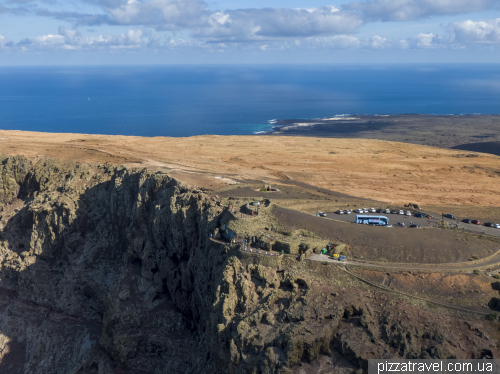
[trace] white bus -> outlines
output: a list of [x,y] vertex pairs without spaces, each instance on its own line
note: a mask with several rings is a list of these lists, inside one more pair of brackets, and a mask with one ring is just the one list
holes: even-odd
[[383,216],[363,215],[356,215],[356,223],[361,224],[373,225],[386,226],[389,224],[389,220],[387,217]]

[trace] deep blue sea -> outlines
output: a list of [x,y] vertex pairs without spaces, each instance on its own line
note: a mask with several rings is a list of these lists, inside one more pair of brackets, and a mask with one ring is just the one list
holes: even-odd
[[207,134],[232,135],[249,134],[269,130],[273,119],[313,119],[345,114],[402,114],[409,113],[432,114],[500,114],[500,65],[469,65],[344,65],[192,66],[120,67],[0,67],[0,129],[12,129],[38,131],[151,136],[186,136]]

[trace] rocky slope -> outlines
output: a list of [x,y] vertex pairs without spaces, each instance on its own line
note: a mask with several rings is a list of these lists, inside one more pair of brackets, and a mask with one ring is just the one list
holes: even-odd
[[240,252],[237,248],[210,240],[209,236],[226,213],[216,196],[187,187],[164,174],[113,166],[0,156],[2,178],[0,184],[1,219],[0,254],[0,373],[279,373],[354,372],[364,369],[369,358],[498,357],[495,333],[484,320],[417,305],[370,289],[333,266],[301,261],[293,256],[274,258]]

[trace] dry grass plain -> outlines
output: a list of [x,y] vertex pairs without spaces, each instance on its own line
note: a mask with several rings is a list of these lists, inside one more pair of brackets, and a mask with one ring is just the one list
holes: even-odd
[[0,130],[0,152],[7,154],[21,154],[34,158],[39,155],[62,159],[69,159],[97,163],[125,164],[131,166],[144,166],[166,170],[173,176],[201,187],[216,189],[234,180],[252,180],[278,184],[283,181],[295,181],[355,196],[382,201],[392,204],[417,203],[426,206],[453,206],[500,207],[500,156],[380,140],[265,136],[198,136],[186,138],[116,136],[42,133]]

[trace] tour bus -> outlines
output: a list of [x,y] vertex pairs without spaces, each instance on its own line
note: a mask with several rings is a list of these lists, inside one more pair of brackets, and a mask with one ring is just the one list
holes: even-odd
[[389,222],[388,218],[384,216],[363,215],[356,215],[356,223],[360,224],[377,225],[383,226],[387,226]]

